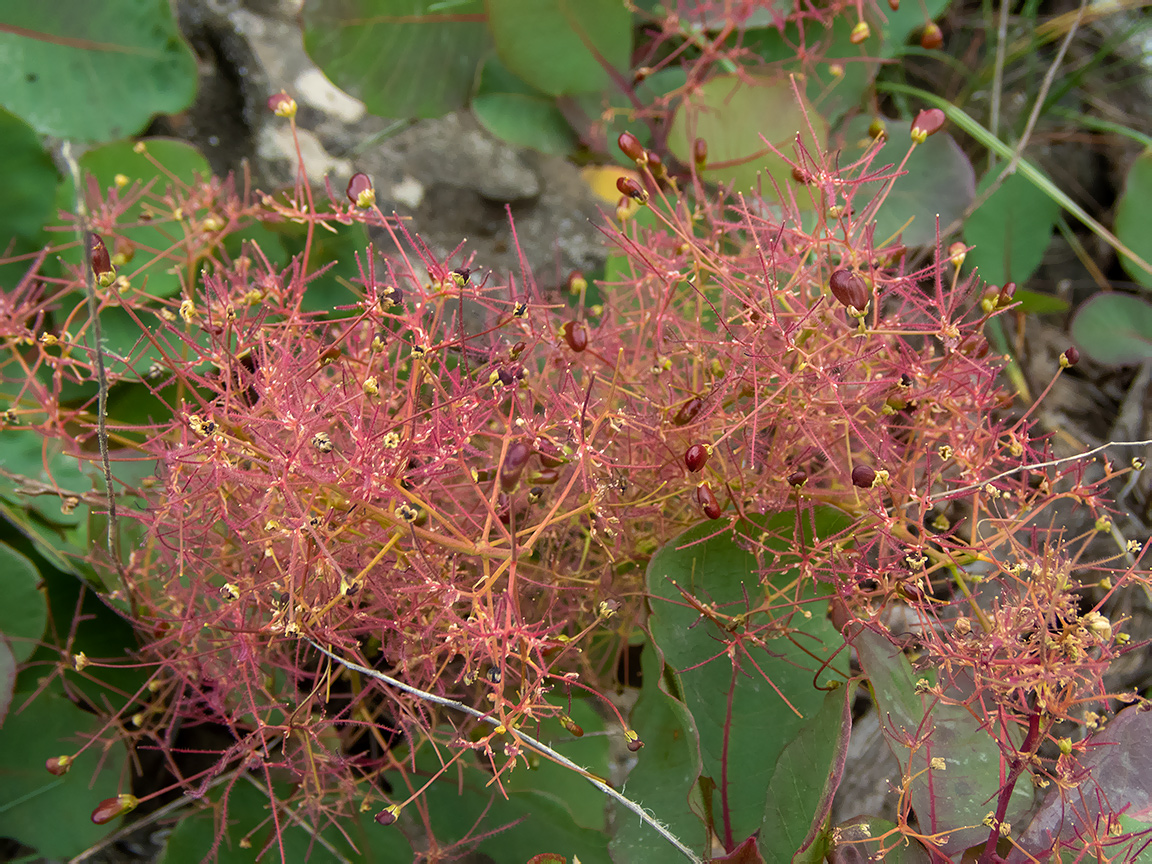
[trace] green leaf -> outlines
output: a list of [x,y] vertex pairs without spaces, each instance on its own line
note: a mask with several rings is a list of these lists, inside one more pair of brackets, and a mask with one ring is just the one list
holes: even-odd
[[1139,363],[1152,358],[1152,304],[1139,297],[1111,292],[1098,293],[1080,306],[1072,320],[1070,329],[1072,338],[1090,359],[1105,365],[1126,365]]
[[316,0],[303,5],[304,48],[329,79],[346,92],[364,102],[369,111],[381,116],[396,118],[441,116],[466,104],[474,88],[479,63],[492,49],[482,0]]
[[760,850],[766,862],[791,862],[795,851],[804,850],[807,859],[821,862],[827,841],[822,836],[808,837],[815,826],[823,825],[831,810],[832,800],[841,779],[851,727],[851,705],[854,686],[846,686],[828,693],[820,710],[782,751],[769,785]]
[[[535,771],[530,772],[525,787],[509,789],[506,798],[490,773],[475,766],[475,756],[465,753],[465,759],[426,789],[425,800],[433,832],[441,844],[458,842],[466,837],[496,831],[476,847],[497,861],[525,861],[542,852],[558,852],[569,857],[578,856],[584,863],[604,862],[608,839],[603,832],[582,827],[573,821],[572,813],[564,802],[566,791],[571,784],[587,782],[565,770],[561,787],[544,786],[535,782]],[[440,769],[440,762],[430,747],[423,747],[417,757],[416,765],[429,776]],[[519,763],[512,773],[529,770]],[[566,754],[567,746],[558,749]]]
[[69,858],[97,842],[109,829],[90,822],[89,815],[99,801],[125,791],[119,786],[124,775],[126,755],[123,744],[94,745],[76,758],[67,774],[57,777],[45,771],[46,759],[75,752],[89,737],[99,735],[103,724],[100,718],[84,711],[59,694],[49,692],[38,695],[26,705],[22,704],[31,694],[18,692],[0,733],[0,834],[12,838],[34,848],[46,858]]
[[[208,859],[220,864],[253,864],[256,860],[272,862],[307,862],[311,864],[335,864],[342,859],[355,862],[409,861],[413,855],[411,846],[395,828],[383,829],[373,824],[366,814],[343,818],[338,827],[330,824],[305,828],[294,822],[282,803],[278,817],[283,830],[279,838],[275,838],[268,792],[242,778],[228,791],[226,800],[222,791],[212,793],[209,800],[227,816],[227,824],[214,858],[212,852],[219,829],[212,811],[200,811],[182,819],[167,839],[158,864],[201,864]],[[291,812],[307,823],[308,810],[292,807]],[[277,795],[286,794],[288,786],[275,786]],[[313,838],[319,835],[337,854]],[[342,830],[352,839],[355,849],[342,834]],[[240,841],[246,839],[250,848],[241,848]],[[265,845],[270,843],[268,851],[258,858]]]
[[523,83],[504,68],[497,57],[493,56],[485,63],[479,90],[472,101],[472,110],[478,121],[492,134],[511,143],[556,155],[567,155],[574,151],[578,144],[577,137],[552,98]]
[[[542,757],[529,756],[533,768],[526,770],[516,769],[506,776],[504,786],[507,791],[546,795],[567,810],[576,825],[601,831],[606,829],[606,799],[602,792],[573,774],[569,769]],[[604,721],[586,698],[573,698],[569,712],[570,716],[584,731],[584,737],[575,738],[558,726],[557,721],[549,721],[539,736],[541,740],[596,776],[607,777],[610,772],[610,742]],[[610,734],[619,735],[620,731],[617,727]],[[567,703],[561,705],[567,710]]]
[[[862,46],[853,44],[850,37],[855,23],[854,16],[838,15],[828,28],[823,21],[807,21],[804,26],[804,35],[802,40],[799,26],[790,22],[782,30],[773,27],[747,32],[745,39],[746,46],[781,71],[781,75],[795,74],[798,81],[803,81],[805,94],[816,112],[828,124],[833,124],[848,111],[859,107],[879,68],[879,60]],[[819,62],[797,59],[796,45],[816,43],[822,44]],[[832,70],[837,64],[843,74],[834,74]]]
[[[700,773],[700,759],[698,737],[687,707],[665,689],[664,662],[658,648],[650,641],[641,652],[642,688],[630,718],[631,725],[645,745],[637,755],[637,762],[628,775],[624,790],[628,797],[649,811],[689,848],[702,848],[706,839],[701,818],[689,807],[689,795]],[[615,806],[616,833],[610,845],[614,860],[631,864],[663,864],[675,854],[651,827],[623,808]]]
[[[110,705],[129,715],[140,709],[132,705],[130,697],[143,687],[152,670],[132,656],[139,646],[133,627],[74,576],[55,568],[48,561],[39,561],[39,570],[44,584],[50,621],[48,644],[37,649],[20,675],[18,689],[31,690],[39,685],[39,678],[72,655],[83,653],[93,662],[80,673],[69,664],[60,671],[71,692],[80,695],[91,705],[103,709]],[[50,685],[58,692],[62,692],[60,682]]]
[[[0,510],[53,566],[86,579],[94,585],[103,584],[109,593],[119,587],[114,574],[106,568],[96,569],[89,559],[92,552],[103,558],[106,547],[106,528],[102,525],[93,532],[93,512],[83,498],[96,490],[103,496],[104,484],[102,472],[95,462],[81,462],[58,441],[45,438],[29,429],[0,429],[0,491]],[[147,460],[113,460],[110,466],[117,483],[119,507],[126,508],[141,506],[141,502],[126,490],[138,489],[142,478],[154,474],[154,463]],[[120,550],[133,549],[144,533],[144,526],[137,519],[123,518],[118,521]],[[64,500],[70,496],[82,500],[70,512],[64,512]]]
[[37,642],[43,635],[48,613],[45,598],[39,589],[40,575],[33,563],[6,544],[0,543],[0,595],[5,599],[0,605],[0,636],[8,642],[16,662],[24,662],[35,651]]
[[762,176],[763,194],[772,196],[771,179],[782,186],[790,181],[790,169],[785,161],[771,151],[763,141],[768,141],[780,152],[792,155],[796,133],[809,137],[808,123],[814,127],[819,140],[814,143],[806,140],[806,146],[823,149],[827,125],[817,113],[809,111],[807,120],[787,78],[754,78],[723,75],[712,78],[683,100],[674,113],[668,139],[668,148],[681,161],[690,165],[695,138],[703,138],[708,144],[708,163],[704,175],[707,180],[728,185],[734,190],[746,192],[756,187]]
[[[697,526],[663,547],[650,561],[647,586],[652,599],[651,634],[670,668],[679,672],[685,703],[698,729],[703,775],[717,785],[713,804],[718,833],[739,842],[757,830],[763,823],[769,785],[780,754],[820,709],[824,695],[813,686],[813,676],[847,678],[847,656],[843,653],[824,670],[819,667],[844,644],[840,635],[825,617],[826,603],[811,584],[796,592],[796,556],[788,551],[805,547],[796,533],[796,514],[785,513],[735,525],[736,537],[726,530],[717,535],[715,522]],[[770,611],[753,611],[747,623],[731,634],[701,615],[685,594],[733,616],[765,605]],[[815,534],[827,538],[843,527],[846,516],[824,507],[815,512]],[[738,635],[753,627],[765,641],[766,649]],[[765,597],[779,590],[796,597],[795,605],[779,598],[764,604]],[[739,643],[736,665],[725,653],[725,645]],[[813,527],[805,516],[802,532],[810,537]],[[729,826],[724,825],[724,801],[727,805]],[[759,558],[747,549],[762,549]]]
[[488,23],[500,58],[508,69],[541,92],[553,96],[587,93],[603,89],[613,83],[605,64],[618,72],[626,71],[630,62],[632,29],[631,14],[622,0],[487,0]]
[[11,238],[18,237],[39,242],[42,228],[53,214],[53,198],[58,180],[57,172],[49,155],[41,146],[38,135],[23,121],[6,111],[0,109],[0,174],[5,180],[0,186],[0,255]]
[[[909,778],[909,803],[920,819],[920,832],[947,836],[937,848],[943,854],[952,856],[987,838],[989,829],[981,824],[986,814],[993,809],[1001,787],[1002,747],[968,706],[961,688],[948,688],[948,704],[928,693],[918,695],[911,665],[901,650],[872,629],[860,626],[851,641],[869,680],[887,742],[899,764],[904,778]],[[1032,805],[1033,789],[1025,775],[1014,787],[1004,820],[1017,825]],[[944,759],[943,768],[932,767],[929,760]]]
[[1019,310],[1026,313],[1043,314],[1062,314],[1068,311],[1071,305],[1068,301],[1054,295],[1018,288],[1013,298],[1014,302],[1019,304]]
[[87,141],[103,141],[138,133],[156,113],[177,113],[192,103],[198,75],[194,56],[180,37],[168,0],[54,0],[50,2],[12,2],[3,4],[0,14],[0,103],[42,134]]
[[0,633],[0,730],[3,726],[14,692],[16,681],[16,670],[17,662],[6,639]]
[[[1126,178],[1123,192],[1117,204],[1115,223],[1115,234],[1121,242],[1138,255],[1146,260],[1152,260],[1152,233],[1147,229],[1152,223],[1152,148],[1140,155],[1133,163]],[[1121,263],[1134,280],[1146,288],[1152,288],[1152,275],[1125,256],[1121,256]]]
[[[912,153],[875,217],[876,222],[875,239],[877,246],[898,232],[911,219],[901,236],[907,246],[932,246],[935,242],[937,216],[942,230],[961,218],[975,195],[975,176],[971,163],[950,135],[941,131],[931,136]],[[888,138],[872,165],[877,168],[889,163],[899,164],[910,145],[911,121],[884,120]],[[872,143],[867,131],[871,120],[866,116],[857,116],[846,125],[844,133],[846,141],[843,161],[850,162],[860,157]],[[855,194],[854,205],[858,215],[872,197],[886,188],[889,181],[865,183]]]
[[[1038,268],[1048,247],[1054,224],[1060,213],[1059,206],[1020,173],[1008,176],[1000,186],[966,221],[963,232],[964,241],[973,248],[966,254],[965,267],[977,267],[980,279],[999,286],[1011,280],[1023,285]],[[977,198],[1001,175],[997,169],[985,175],[977,189]]]

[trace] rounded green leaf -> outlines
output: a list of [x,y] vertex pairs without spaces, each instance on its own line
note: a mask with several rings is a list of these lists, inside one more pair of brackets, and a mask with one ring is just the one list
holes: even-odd
[[472,110],[480,124],[495,136],[514,144],[535,149],[552,155],[566,155],[574,151],[578,143],[576,135],[553,99],[534,89],[512,75],[494,55],[485,62],[478,91],[472,102]]
[[[1008,176],[995,192],[970,215],[964,226],[964,242],[973,247],[967,254],[964,265],[977,268],[980,279],[999,285],[1012,281],[1022,284],[1030,278],[1039,266],[1047,249],[1060,207],[1022,174],[1015,173]],[[977,194],[990,187],[1000,174],[1000,170],[994,170],[982,178]]]
[[[1148,230],[1152,222],[1152,149],[1148,149],[1136,159],[1128,173],[1122,195],[1118,202],[1115,223],[1115,232],[1120,241],[1135,253],[1146,260],[1152,259],[1152,231]],[[1121,263],[1134,280],[1146,288],[1152,288],[1152,275],[1126,257],[1121,255]]]
[[478,64],[491,49],[491,39],[485,26],[482,0],[460,0],[448,4],[438,0],[316,0],[303,5],[304,43],[309,55],[330,80],[346,92],[364,102],[369,111],[388,118],[437,117],[465,105],[474,88]]
[[118,794],[126,756],[123,744],[91,747],[77,758],[66,775],[54,776],[45,770],[46,759],[76,752],[83,742],[100,733],[102,721],[56,692],[46,692],[23,705],[30,693],[18,693],[0,732],[0,832],[36,849],[45,858],[68,858],[85,850],[108,832],[107,826],[93,825],[88,816],[98,802]]
[[[825,615],[827,591],[816,585],[805,586],[803,612],[784,603],[774,615],[763,611],[751,615],[746,626],[789,635],[757,644],[740,642],[738,671],[725,652],[725,644],[738,642],[684,599],[686,594],[733,615],[756,608],[765,595],[794,581],[802,542],[792,539],[797,530],[795,513],[785,512],[737,524],[734,531],[718,533],[712,522],[699,525],[666,544],[650,560],[646,579],[651,602],[650,631],[669,668],[679,671],[684,701],[698,733],[703,776],[719,785],[726,777],[731,836],[747,837],[762,826],[769,788],[780,755],[823,706],[824,694],[813,685],[817,673],[820,681],[847,675],[847,656],[833,657],[844,642]],[[829,538],[848,525],[847,517],[831,508],[820,508],[802,528],[806,535]],[[757,557],[750,549],[764,550]]]
[[[935,243],[937,217],[942,231],[961,218],[975,196],[975,175],[971,163],[950,135],[942,131],[931,136],[911,154],[876,215],[875,243],[878,247],[898,233],[907,246],[929,246]],[[899,164],[910,145],[911,122],[907,121],[885,120],[888,138],[880,153],[872,163],[875,169],[890,163]],[[871,144],[867,129],[871,121],[868,116],[858,116],[847,124],[844,133],[846,144],[842,162],[847,163],[859,158]],[[857,191],[853,203],[858,214],[890,181],[876,181],[864,185]]]
[[1125,365],[1139,363],[1152,358],[1152,304],[1138,297],[1116,293],[1100,293],[1091,298],[1078,309],[1071,323],[1071,335],[1084,354],[1096,362],[1107,365]]
[[0,109],[0,174],[5,180],[0,186],[0,255],[13,236],[32,240],[39,239],[42,227],[52,215],[55,190],[58,180],[57,172],[50,157],[43,148],[35,131],[23,121],[6,111]]
[[7,641],[17,662],[25,661],[35,650],[37,641],[42,637],[47,620],[47,607],[45,598],[38,588],[40,576],[32,562],[6,544],[0,543],[0,595],[5,599],[0,605],[0,636]]
[[53,0],[49,2],[7,2],[0,7],[0,104],[25,120],[41,134],[90,141],[102,141],[131,135],[141,130],[155,113],[176,113],[189,105],[195,94],[197,74],[195,58],[180,37],[168,0]]
[[[703,138],[708,145],[707,180],[724,184],[736,191],[747,191],[755,187],[762,174],[768,174],[782,186],[789,181],[791,168],[764,143],[769,142],[780,152],[792,155],[795,136],[802,132],[808,147],[824,148],[826,125],[820,116],[811,111],[806,114],[796,97],[788,80],[783,78],[752,78],[728,75],[713,78],[685,98],[675,111],[668,139],[669,150],[686,165],[692,163],[692,144],[698,138]],[[814,143],[809,140],[809,123],[815,128],[819,140]],[[771,183],[764,177],[764,194],[771,195]]]
[[631,14],[622,0],[487,0],[488,21],[497,50],[506,67],[538,90],[553,96],[595,92],[611,84],[611,77],[604,64],[621,73],[629,67],[632,27]]

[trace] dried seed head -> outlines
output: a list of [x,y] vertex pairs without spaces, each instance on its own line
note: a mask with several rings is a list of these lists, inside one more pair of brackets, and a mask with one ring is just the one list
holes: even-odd
[[861,464],[854,467],[851,474],[851,480],[853,485],[860,488],[872,488],[877,479],[877,475],[874,469],[869,466]]
[[137,807],[139,803],[138,799],[130,794],[122,794],[112,798],[106,799],[100,802],[91,814],[91,821],[96,824],[106,824],[116,818],[129,812]]
[[697,501],[705,515],[710,519],[719,519],[722,513],[722,509],[708,483],[704,482],[699,485],[696,490],[696,497]]
[[913,122],[910,137],[915,144],[922,144],[928,137],[937,132],[943,127],[946,117],[943,111],[937,108],[921,110]]
[[866,284],[860,275],[845,268],[840,268],[832,272],[829,282],[829,286],[834,297],[844,306],[862,310],[867,307],[869,299],[869,292]]
[[929,22],[923,29],[920,40],[921,47],[927,50],[936,50],[943,46],[943,38],[941,28],[934,22]]
[[375,204],[376,198],[375,192],[370,178],[365,173],[356,173],[350,178],[346,190],[346,194],[350,201],[360,209],[369,209]]
[[646,151],[636,136],[629,132],[625,131],[619,135],[617,143],[621,151],[630,159],[631,159],[639,165],[643,165],[647,157]]
[[290,118],[295,116],[297,112],[297,104],[294,99],[282,91],[269,97],[267,104],[269,108],[277,117]]
[[583,322],[579,321],[570,321],[565,324],[562,329],[563,336],[568,345],[573,351],[578,353],[582,352],[587,348],[588,342],[588,334],[587,329]]
[[648,193],[639,182],[633,177],[622,176],[617,179],[616,185],[619,192],[628,198],[641,204],[646,204],[649,197]]
[[1061,368],[1068,368],[1077,364],[1080,359],[1080,351],[1074,346],[1069,346],[1060,356],[1060,364]]
[[326,432],[319,432],[314,435],[312,442],[313,446],[321,453],[330,453],[335,448],[329,436]]
[[684,460],[687,470],[694,473],[701,471],[705,466],[711,453],[711,449],[710,445],[703,443],[695,443],[688,447],[684,456]]

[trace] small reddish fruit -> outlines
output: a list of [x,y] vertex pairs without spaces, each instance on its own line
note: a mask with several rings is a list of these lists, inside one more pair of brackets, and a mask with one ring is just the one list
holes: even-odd
[[710,455],[710,447],[702,443],[695,443],[688,447],[684,456],[684,461],[687,469],[691,472],[695,473],[700,471],[705,467]]
[[1080,353],[1077,347],[1071,345],[1060,355],[1060,367],[1067,368],[1076,365],[1080,359]]
[[121,794],[113,798],[105,799],[98,804],[91,814],[91,822],[101,825],[106,824],[116,818],[129,812],[138,806],[139,800],[132,794]]
[[588,285],[587,280],[581,271],[577,270],[573,270],[569,275],[567,281],[567,285],[569,293],[577,295],[587,290]]
[[574,721],[569,715],[561,715],[559,719],[561,724],[569,733],[578,738],[583,736],[584,732],[581,726]]
[[269,108],[276,116],[288,118],[294,117],[297,112],[297,104],[294,99],[282,91],[269,97],[267,104]]
[[639,737],[637,733],[631,729],[625,729],[625,738],[627,743],[627,747],[630,752],[636,752],[644,746],[644,742]]
[[936,50],[943,46],[943,38],[941,28],[934,22],[929,22],[923,29],[920,40],[921,47],[927,50]]
[[562,331],[564,338],[568,345],[573,351],[578,353],[582,352],[587,348],[588,342],[588,332],[586,327],[582,321],[570,321],[563,326]]
[[806,185],[811,182],[811,175],[806,170],[799,166],[796,166],[791,169],[791,175],[795,182],[804,185]]
[[1004,307],[1008,305],[1013,301],[1017,286],[1015,282],[1007,282],[999,291],[997,301],[997,307]]
[[108,287],[115,279],[116,274],[111,262],[110,255],[104,242],[98,234],[91,234],[90,263],[97,282],[103,287]]
[[852,484],[857,487],[867,489],[872,487],[876,480],[876,471],[867,465],[858,465],[853,468],[851,475]]
[[888,5],[892,11],[898,11],[900,7],[900,0],[888,0]]
[[616,185],[621,194],[641,204],[647,203],[649,197],[648,193],[637,180],[631,177],[622,176],[617,179]]
[[646,151],[636,136],[629,132],[625,131],[619,135],[617,143],[621,151],[629,158],[639,164],[643,164],[643,162],[646,157]]
[[703,400],[699,397],[692,397],[680,406],[673,418],[673,423],[677,426],[683,426],[692,422],[700,413],[704,405]]
[[667,171],[659,154],[652,151],[646,151],[646,159],[649,170],[656,180],[664,180],[667,176]]
[[937,108],[921,110],[913,122],[910,136],[913,142],[919,144],[923,143],[927,138],[941,129],[945,123],[946,117],[943,111]]
[[719,519],[722,513],[722,509],[713,492],[709,484],[706,482],[700,484],[696,490],[696,497],[697,501],[705,515],[710,519]]
[[802,486],[807,482],[808,476],[807,471],[800,469],[791,473],[787,478],[787,482],[793,487],[798,488]]
[[698,137],[694,140],[693,147],[693,155],[694,161],[697,171],[702,171],[706,167],[708,155],[708,148],[707,141],[703,138]]
[[56,776],[61,776],[67,773],[72,763],[72,757],[67,755],[63,755],[56,757],[52,757],[46,760],[45,767],[48,772]]
[[526,465],[533,452],[531,448],[526,442],[519,440],[509,444],[500,473],[501,488],[507,493],[515,488]]
[[395,805],[391,805],[378,813],[374,816],[374,820],[379,824],[386,827],[392,825],[397,821],[400,810],[399,806]]
[[370,178],[365,173],[355,173],[350,179],[346,189],[346,194],[351,202],[361,209],[370,209],[376,202],[375,192]]
[[834,270],[830,277],[829,286],[834,297],[844,306],[862,310],[868,305],[869,297],[869,292],[866,284],[860,275],[845,268]]

